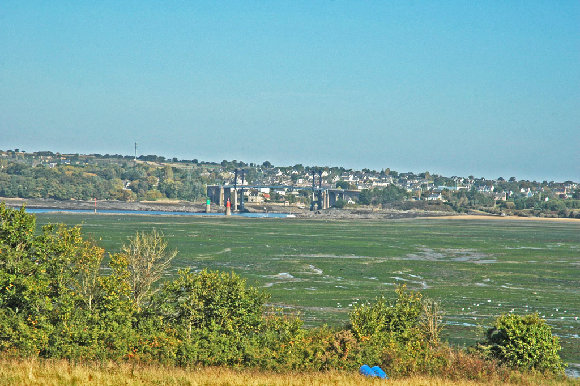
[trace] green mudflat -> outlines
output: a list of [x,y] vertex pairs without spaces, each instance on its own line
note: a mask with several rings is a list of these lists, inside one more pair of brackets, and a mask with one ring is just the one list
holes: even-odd
[[538,312],[562,339],[564,359],[572,364],[580,364],[580,222],[564,222],[501,220],[419,219],[382,221],[354,220],[325,221],[292,219],[203,218],[169,216],[63,214],[38,214],[38,223],[60,222],[71,225],[81,224],[84,234],[92,237],[109,252],[115,252],[135,232],[156,228],[164,233],[172,247],[180,251],[167,275],[173,276],[178,269],[189,267],[195,270],[206,268],[233,271],[246,278],[250,284],[262,287],[272,295],[271,303],[299,312],[307,325],[341,325],[347,322],[349,310],[357,303],[371,300],[383,294],[393,298],[395,285],[404,284],[440,302],[444,311],[445,334],[451,343],[471,345],[482,335],[482,327],[489,326],[495,316],[511,312],[520,314]]

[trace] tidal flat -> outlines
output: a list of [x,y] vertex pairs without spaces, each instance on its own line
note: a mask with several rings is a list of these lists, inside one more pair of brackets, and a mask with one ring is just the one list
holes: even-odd
[[561,355],[573,368],[580,368],[580,222],[456,219],[351,220],[217,218],[187,218],[172,216],[97,215],[90,214],[37,214],[38,225],[55,222],[81,226],[85,235],[92,238],[108,252],[116,252],[127,239],[137,231],[147,231],[155,228],[166,236],[171,247],[180,251],[165,277],[169,278],[182,268],[234,271],[246,279],[249,284],[262,288],[271,294],[270,303],[291,312],[298,312],[307,326],[326,324],[338,326],[347,324],[349,312],[357,305],[382,295],[394,299],[394,288],[401,283],[439,302],[444,312],[444,334],[451,343],[466,346],[474,344],[497,315],[510,312],[521,314],[536,312],[552,326],[554,333],[560,337],[563,348]]

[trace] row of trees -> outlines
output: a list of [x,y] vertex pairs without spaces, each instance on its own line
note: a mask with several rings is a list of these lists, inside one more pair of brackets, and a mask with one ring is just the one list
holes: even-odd
[[2,355],[81,359],[133,360],[178,365],[215,365],[246,366],[280,370],[356,369],[363,363],[379,364],[394,376],[415,373],[439,374],[452,377],[486,378],[491,376],[509,379],[510,373],[505,365],[521,369],[561,373],[563,364],[558,355],[559,345],[548,326],[536,316],[528,317],[506,316],[500,317],[480,346],[471,352],[451,348],[440,340],[441,322],[437,304],[403,287],[398,288],[396,299],[379,298],[374,304],[366,303],[355,308],[346,327],[304,329],[300,319],[266,307],[268,294],[250,286],[240,277],[232,273],[181,270],[175,278],[158,283],[176,253],[170,250],[162,235],[156,232],[135,234],[118,252],[105,257],[103,249],[82,237],[78,227],[71,228],[60,225],[48,225],[37,231],[34,217],[23,210],[10,210],[0,203],[0,351]]

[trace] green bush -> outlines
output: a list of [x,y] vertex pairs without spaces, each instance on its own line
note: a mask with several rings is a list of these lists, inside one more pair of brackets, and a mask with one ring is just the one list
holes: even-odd
[[195,329],[205,329],[234,334],[245,334],[257,332],[262,322],[265,301],[269,296],[253,287],[246,286],[245,280],[233,273],[229,274],[221,272],[204,270],[196,274],[187,269],[178,271],[178,276],[175,280],[165,283],[155,297],[153,303],[154,311],[162,316],[166,324],[173,327],[182,333],[184,337],[188,337]]
[[23,355],[38,355],[44,357],[71,358],[119,358],[125,354],[133,336],[132,324],[135,312],[127,283],[127,265],[120,257],[112,256],[109,265],[112,273],[104,277],[100,271],[104,251],[89,241],[83,239],[78,227],[71,228],[60,225],[50,225],[43,227],[40,233],[36,233],[35,218],[22,209],[18,211],[5,208],[5,204],[0,204],[0,332],[0,349],[19,352]]
[[489,356],[497,359],[511,367],[523,370],[537,370],[542,372],[563,373],[564,365],[558,353],[561,349],[558,338],[553,335],[549,325],[536,313],[524,316],[512,314],[504,315],[497,318],[493,327],[487,331],[486,338],[480,345],[480,350]]
[[398,296],[397,300],[393,303],[388,302],[384,297],[379,298],[374,304],[367,303],[356,307],[350,316],[351,328],[355,335],[360,340],[384,338],[402,343],[412,340],[422,339],[420,328],[420,318],[423,310],[421,294],[413,292],[407,290],[404,285],[396,289]]
[[393,302],[388,301],[385,297],[378,298],[374,304],[367,303],[356,307],[350,316],[351,330],[360,343],[360,352],[359,357],[366,363],[380,363],[390,374],[399,375],[407,375],[415,373],[436,373],[448,364],[448,356],[441,349],[439,337],[440,329],[439,325],[440,317],[436,303],[423,298],[420,293],[409,291],[404,285],[396,289],[397,299]]

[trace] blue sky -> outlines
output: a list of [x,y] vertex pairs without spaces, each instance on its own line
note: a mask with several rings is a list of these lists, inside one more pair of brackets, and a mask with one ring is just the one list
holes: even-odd
[[325,165],[433,173],[544,180],[580,180],[580,1],[399,1],[213,1],[209,2],[177,1],[4,1],[0,2],[0,149],[48,150],[66,152],[132,154],[135,140],[141,153],[217,161],[234,159],[260,163],[266,160],[278,165]]

